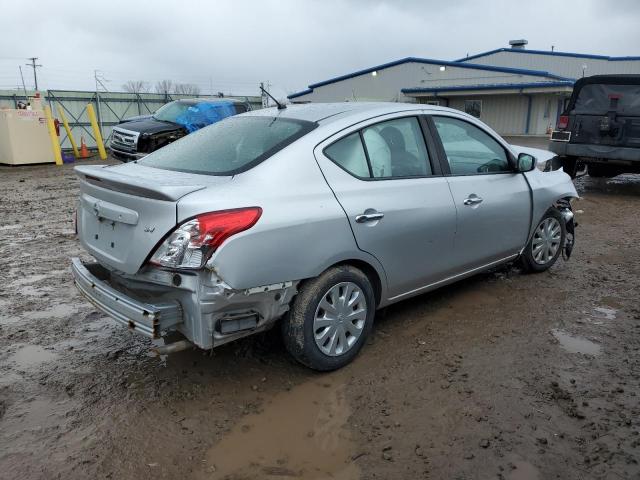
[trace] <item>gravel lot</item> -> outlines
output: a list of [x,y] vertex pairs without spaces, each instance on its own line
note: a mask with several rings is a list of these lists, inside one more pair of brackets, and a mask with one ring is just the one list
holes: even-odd
[[162,359],[149,355],[150,342],[118,327],[79,296],[70,278],[69,257],[84,254],[74,236],[72,220],[78,184],[70,166],[0,168],[0,479],[171,478],[222,479],[336,478],[539,479],[640,478],[640,176],[622,176],[611,180],[579,179],[577,246],[572,259],[538,275],[522,275],[515,266],[484,274],[380,311],[371,340],[354,363],[341,371],[321,376],[290,361],[275,331],[209,352],[187,351]]

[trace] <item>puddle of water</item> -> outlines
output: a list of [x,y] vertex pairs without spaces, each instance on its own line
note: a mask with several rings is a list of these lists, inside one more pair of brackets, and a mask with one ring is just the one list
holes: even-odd
[[9,358],[9,361],[16,365],[19,369],[24,370],[38,365],[42,363],[54,360],[58,356],[53,352],[36,345],[26,345],[20,349]]
[[34,455],[34,445],[47,452],[47,456],[56,462],[64,462],[69,460],[69,451],[77,451],[81,448],[86,446],[87,439],[95,427],[93,425],[84,428],[72,427],[73,418],[72,413],[77,407],[77,403],[72,399],[55,400],[51,398],[41,397],[35,400],[15,402],[9,406],[2,420],[2,429],[0,435],[3,442],[2,456],[6,459],[15,456],[19,458],[27,458]]
[[570,353],[580,353],[588,355],[598,355],[601,353],[601,349],[600,345],[581,337],[571,335],[559,329],[553,329],[551,332],[558,341],[561,347]]
[[510,463],[515,467],[507,476],[507,480],[539,480],[540,478],[539,471],[531,464],[523,460],[515,460]]
[[617,311],[617,309],[611,308],[601,307],[597,307],[593,309],[595,310],[594,311],[607,320],[612,320],[616,319]]
[[329,478],[343,480],[359,479],[360,473],[359,468],[351,459],[354,450],[349,431],[345,425],[351,413],[344,392],[344,386],[333,384],[331,378],[326,376],[322,380],[306,383],[295,387],[291,390],[277,395],[267,404],[261,413],[246,416],[217,444],[206,455],[207,464],[215,466],[216,478],[261,478],[265,479],[286,478],[324,479]]
[[36,287],[29,285],[25,285],[18,288],[18,294],[23,295],[41,297],[44,290],[44,289]]

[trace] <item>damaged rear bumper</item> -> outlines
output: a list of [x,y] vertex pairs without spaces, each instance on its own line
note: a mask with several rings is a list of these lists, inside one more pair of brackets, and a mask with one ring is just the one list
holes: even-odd
[[152,338],[158,338],[170,331],[178,331],[199,348],[210,349],[245,336],[269,329],[289,308],[290,301],[297,292],[297,282],[290,281],[246,289],[234,289],[228,285],[211,269],[187,272],[144,267],[139,273],[131,275],[109,270],[98,263],[83,263],[77,258],[72,258],[72,270],[76,286],[99,310],[131,329]]
[[124,294],[107,284],[107,280],[109,272],[97,263],[83,264],[79,258],[72,258],[72,270],[74,282],[81,293],[101,311],[132,330],[151,338],[159,338],[162,331],[168,330],[182,322],[182,308],[177,301],[158,303],[148,303]]

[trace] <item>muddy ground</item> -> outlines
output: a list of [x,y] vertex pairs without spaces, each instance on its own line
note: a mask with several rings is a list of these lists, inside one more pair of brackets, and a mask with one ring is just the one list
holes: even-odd
[[127,332],[99,313],[74,290],[69,270],[69,257],[84,254],[74,237],[72,219],[78,184],[70,167],[43,166],[22,168],[0,168],[0,479],[144,479],[148,478],[241,479],[322,478],[351,479],[431,478],[436,479],[611,479],[640,478],[640,176],[625,176],[610,180],[579,179],[578,243],[573,258],[540,275],[524,275],[515,267],[503,268],[380,311],[370,342],[352,365],[332,374],[316,374],[292,362],[274,332],[219,348],[213,354],[190,350],[161,359],[149,355],[150,342]]

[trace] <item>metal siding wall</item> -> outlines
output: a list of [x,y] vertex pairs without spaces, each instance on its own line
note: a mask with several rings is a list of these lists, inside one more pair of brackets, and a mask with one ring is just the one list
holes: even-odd
[[447,66],[445,71],[440,71],[440,65],[414,63],[406,63],[378,71],[375,77],[369,73],[313,88],[313,92],[293,99],[297,102],[308,102],[363,101],[373,100],[380,101],[395,101],[414,102],[414,98],[406,97],[401,93],[401,89],[414,87],[427,88],[435,88],[445,86],[456,86],[503,83],[524,83],[545,81],[545,77],[532,76],[465,68],[460,68]]
[[596,59],[528,53],[519,53],[503,51],[482,57],[471,59],[469,63],[485,65],[546,71],[558,75],[571,78],[578,78],[583,77],[582,66],[586,64],[585,77],[599,74],[631,73],[640,74],[640,60],[612,61],[601,59]]
[[522,95],[486,95],[486,96],[452,97],[449,104],[450,107],[458,110],[464,111],[465,100],[482,100],[482,110],[480,119],[501,135],[521,135],[525,133],[527,105],[527,98]]

